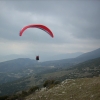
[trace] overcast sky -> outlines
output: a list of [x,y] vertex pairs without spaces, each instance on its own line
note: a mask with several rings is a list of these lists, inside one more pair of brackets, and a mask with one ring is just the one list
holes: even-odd
[[[96,49],[100,48],[100,1],[98,0],[0,0],[0,56],[13,55],[22,55],[28,58],[30,55],[34,58],[36,57],[35,56],[39,54],[40,55],[42,59],[47,60],[45,59],[50,57],[48,56],[67,53],[83,52],[83,53],[95,50]],[[28,24],[42,24],[48,27],[53,33],[55,38],[51,38],[47,33],[42,30],[35,28],[33,28],[27,29],[21,37],[19,35],[20,30],[26,25],[30,25]]]

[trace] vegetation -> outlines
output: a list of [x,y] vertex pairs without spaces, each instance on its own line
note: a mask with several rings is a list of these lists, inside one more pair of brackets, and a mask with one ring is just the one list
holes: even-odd
[[[40,90],[39,86],[32,86],[32,87],[25,91],[26,90],[20,91],[22,92],[17,93],[7,96],[2,96],[1,95],[0,100],[12,100],[16,99],[21,100],[19,99],[23,100],[24,98],[25,97],[31,94],[35,93],[36,90]],[[46,80],[43,85],[44,87],[51,88],[57,84],[59,83],[59,81],[53,80]]]
[[60,81],[52,80],[46,80],[43,85],[43,87],[50,88],[60,83]]
[[24,96],[25,97],[33,93],[35,93],[36,90],[39,90],[39,87],[38,86],[34,86],[30,88],[29,89],[29,90],[24,91],[26,90],[24,90],[18,93],[13,94],[8,96],[2,96],[1,95],[0,100],[16,100],[14,99],[20,100],[24,100]]
[[47,90],[37,92],[34,94],[28,95],[30,96],[25,97],[25,100],[100,100],[100,77],[95,77],[93,78],[84,78],[74,79],[66,80],[59,84],[54,87]]
[[0,96],[0,100],[4,100],[8,98],[10,96]]
[[[48,70],[41,73],[38,73],[38,75],[30,76],[29,76],[25,78],[21,78],[21,79],[16,81],[3,84],[0,85],[0,96],[1,94],[0,100],[4,100],[6,98],[10,98],[7,100],[12,100],[14,97],[14,99],[23,98],[31,94],[34,94],[36,90],[41,90],[39,89],[43,87],[42,86],[47,88],[50,89],[54,87],[58,84],[59,84],[66,79],[73,79],[84,78],[88,78],[99,77],[100,75],[100,58],[95,59],[91,60],[75,65],[76,66],[71,66],[71,68],[68,68],[70,69],[63,67],[65,68],[55,68],[48,71]],[[23,91],[19,93],[18,93],[19,91]],[[8,96],[5,96],[6,95]]]
[[32,87],[28,90],[28,94],[34,93],[36,90],[39,90],[39,87],[38,86],[34,86]]

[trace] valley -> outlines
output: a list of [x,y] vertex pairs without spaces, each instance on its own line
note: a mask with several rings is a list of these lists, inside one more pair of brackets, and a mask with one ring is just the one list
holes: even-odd
[[62,60],[51,61],[43,62],[37,62],[30,59],[25,58],[21,58],[12,60],[5,62],[0,63],[0,96],[8,95],[12,95],[18,93],[22,91],[26,91],[27,90],[33,86],[39,86],[37,87],[42,88],[45,81],[48,80],[55,80],[61,82],[67,79],[70,80],[68,79],[72,80],[73,79],[88,78],[100,77],[100,57],[89,59],[85,61],[79,61],[80,55],[79,58],[66,59]]

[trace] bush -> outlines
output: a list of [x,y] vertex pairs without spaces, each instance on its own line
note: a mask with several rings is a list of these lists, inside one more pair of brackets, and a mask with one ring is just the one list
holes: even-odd
[[55,84],[60,84],[60,81],[55,81],[54,84],[57,85]]
[[4,100],[8,98],[8,96],[0,96],[0,100]]
[[18,96],[16,95],[12,95],[10,96],[6,99],[4,100],[14,100],[18,98]]
[[28,92],[29,94],[35,92],[35,91],[40,89],[39,88],[38,86],[34,86],[30,88]]
[[26,91],[22,91],[21,97],[22,95],[22,97],[27,96],[28,93]]
[[48,87],[46,88],[53,87],[55,85],[60,83],[60,81],[52,80],[46,80],[43,85],[43,87]]

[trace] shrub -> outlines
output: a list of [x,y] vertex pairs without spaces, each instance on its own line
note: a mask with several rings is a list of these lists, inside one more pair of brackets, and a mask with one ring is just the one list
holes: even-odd
[[52,80],[46,80],[43,85],[43,87],[48,87],[46,88],[53,87],[55,85],[60,83],[60,81]]
[[8,96],[0,96],[0,100],[4,100],[8,98]]
[[30,88],[28,92],[29,94],[35,92],[35,91],[40,89],[39,88],[38,86],[34,86]]

